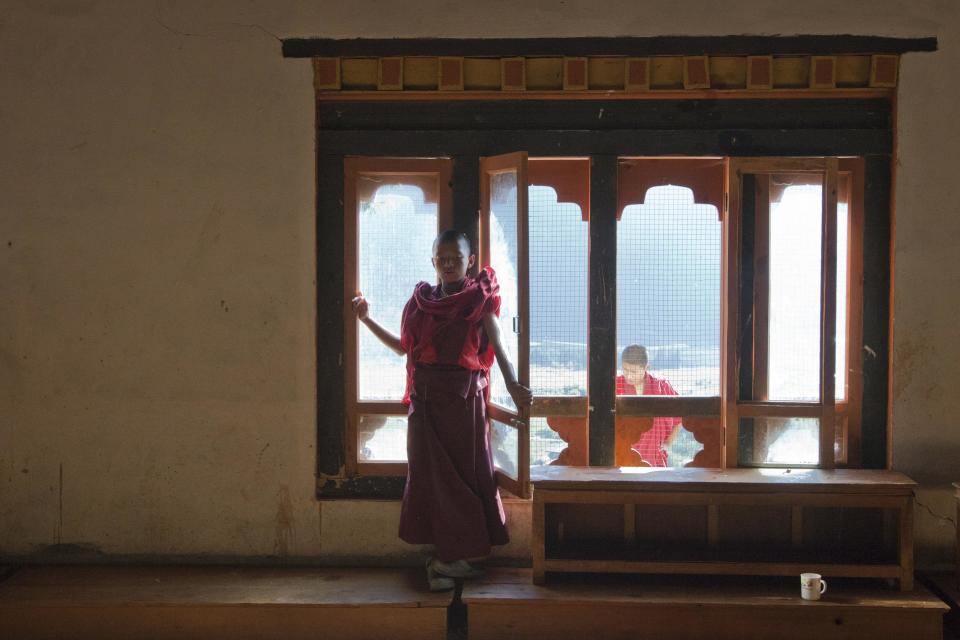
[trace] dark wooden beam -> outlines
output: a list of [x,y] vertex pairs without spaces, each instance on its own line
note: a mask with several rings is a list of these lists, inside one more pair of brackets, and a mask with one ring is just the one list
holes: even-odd
[[594,466],[614,465],[615,441],[615,423],[614,418],[615,398],[614,379],[617,361],[616,344],[616,300],[617,197],[618,159],[614,154],[591,157],[590,191],[589,312],[588,378],[592,383],[589,388],[589,465]]
[[454,162],[452,179],[453,185],[453,224],[456,229],[468,233],[475,255],[478,250],[479,211],[478,206],[480,199],[479,168],[479,157],[474,154],[453,157]]
[[343,359],[344,343],[343,310],[344,272],[343,231],[343,157],[319,155],[317,174],[317,206],[316,229],[317,267],[316,275],[317,307],[316,345],[317,371],[317,461],[319,474],[339,475],[344,459],[345,400]]
[[468,155],[474,153],[485,157],[524,149],[532,156],[643,155],[736,156],[812,156],[889,154],[892,146],[890,131],[885,130],[841,129],[796,129],[660,130],[619,129],[615,130],[545,130],[500,129],[496,130],[424,130],[414,131],[354,130],[318,131],[318,150],[320,154],[425,157]]
[[578,38],[489,38],[459,39],[437,38],[413,39],[363,39],[288,38],[282,41],[282,56],[295,58],[314,57],[448,56],[639,56],[662,55],[723,55],[852,54],[925,52],[938,50],[937,37],[901,38],[855,35],[733,36],[590,37]]
[[890,156],[868,156],[865,161],[863,264],[863,341],[862,462],[864,468],[885,468],[887,459],[888,384],[889,366],[890,295],[891,245]]
[[703,130],[752,129],[890,129],[892,125],[890,101],[882,98],[843,98],[737,99],[589,100],[431,101],[351,101],[346,95],[343,100],[317,102],[318,117],[322,130],[463,130],[530,129],[538,130],[631,129]]

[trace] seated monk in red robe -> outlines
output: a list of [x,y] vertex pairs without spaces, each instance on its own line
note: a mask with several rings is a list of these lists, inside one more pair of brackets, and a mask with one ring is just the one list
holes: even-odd
[[446,230],[435,239],[433,262],[440,285],[419,282],[403,311],[399,338],[370,318],[367,301],[360,294],[351,301],[359,319],[388,347],[407,358],[407,383],[404,402],[408,407],[408,474],[402,502],[399,537],[410,544],[434,544],[436,557],[427,561],[429,588],[437,590],[454,588],[453,578],[472,577],[480,573],[466,561],[488,555],[491,546],[508,543],[504,512],[496,484],[490,446],[486,405],[489,395],[489,371],[495,356],[510,394],[519,408],[531,405],[532,392],[518,382],[501,340],[498,319],[500,308],[499,287],[493,270],[487,266],[475,277],[466,277],[476,259],[464,234]]

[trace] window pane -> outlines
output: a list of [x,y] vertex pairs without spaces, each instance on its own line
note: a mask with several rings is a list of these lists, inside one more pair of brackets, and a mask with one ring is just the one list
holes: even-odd
[[849,263],[849,211],[846,193],[841,189],[842,200],[837,203],[837,248],[836,349],[836,362],[835,397],[838,401],[846,399],[847,365],[847,318],[848,310],[847,306]]
[[363,415],[359,416],[357,449],[359,462],[405,462],[407,458],[406,442],[407,434],[407,418],[399,416],[371,415]]
[[769,212],[769,326],[768,399],[772,401],[818,401],[820,385],[820,303],[822,211],[822,184],[791,185],[792,177],[773,175],[771,179],[771,195],[783,191],[779,199],[771,198]]
[[[515,318],[519,318],[518,291],[518,257],[517,234],[518,213],[517,174],[511,171],[492,175],[490,179],[490,262],[496,273],[500,287],[501,307],[500,318],[502,342],[516,370],[518,365],[519,337],[514,328]],[[500,406],[515,410],[515,404],[506,389],[499,366],[495,364],[492,369],[491,399]]]
[[[720,302],[721,226],[715,206],[695,203],[690,189],[681,186],[654,187],[647,192],[644,204],[626,207],[618,224],[617,236],[617,346],[623,379],[619,380],[618,393],[624,395],[675,395],[669,389],[682,396],[718,396],[720,389]],[[630,373],[623,369],[623,352],[631,344],[644,348],[649,367],[646,377],[633,366]]]
[[[399,335],[402,310],[413,291],[414,285],[420,281],[434,282],[436,278],[431,262],[432,243],[437,233],[437,204],[424,202],[423,190],[411,184],[392,184],[379,187],[371,199],[359,201],[358,226],[359,289],[369,301],[371,316],[395,335]],[[359,399],[364,400],[402,400],[406,381],[405,360],[386,347],[364,326],[358,331],[359,349]],[[375,176],[359,176],[358,181],[380,179]]]
[[819,420],[815,418],[744,418],[740,419],[739,442],[739,455],[740,463],[746,465],[815,465],[819,463]]
[[518,478],[519,458],[519,430],[494,419],[490,419],[490,434],[491,450],[495,468],[500,470],[513,479]]
[[552,187],[530,186],[528,192],[529,211],[530,301],[530,382],[534,394],[540,396],[584,396],[587,392],[588,245],[589,229],[579,206],[569,203],[558,203],[556,191]]

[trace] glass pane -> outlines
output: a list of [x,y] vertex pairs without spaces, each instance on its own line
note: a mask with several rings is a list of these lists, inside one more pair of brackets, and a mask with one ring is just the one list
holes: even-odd
[[407,418],[400,416],[372,415],[361,415],[359,419],[357,451],[359,462],[405,462],[407,458]]
[[746,465],[815,465],[819,463],[819,418],[767,418],[741,418],[739,434],[739,453],[740,463]]
[[556,192],[552,187],[530,186],[528,190],[529,213],[530,303],[530,380],[533,393],[538,396],[584,396],[587,392],[588,247],[589,228],[578,205],[558,202]]
[[519,457],[519,430],[494,419],[490,419],[491,429],[490,434],[491,450],[495,468],[500,470],[511,478],[518,479]]
[[530,425],[531,466],[547,465],[551,464],[583,466],[587,464],[587,417],[531,417]]
[[[500,321],[503,345],[516,369],[518,365],[519,336],[514,329],[514,319],[519,317],[518,292],[518,248],[517,241],[518,209],[517,176],[513,171],[490,175],[490,263],[496,272],[500,287],[501,305]],[[502,407],[515,410],[515,404],[507,391],[499,367],[495,365],[492,369],[491,400]]]
[[[720,391],[720,310],[721,227],[716,206],[695,204],[692,190],[681,186],[654,187],[647,192],[644,204],[626,207],[618,224],[617,235],[617,346],[621,368],[617,392],[624,395],[718,396]],[[640,365],[645,359],[646,370]]]
[[[436,278],[431,262],[432,244],[438,229],[437,204],[424,202],[424,191],[412,184],[390,184],[378,188],[371,199],[359,201],[358,228],[359,288],[370,304],[370,316],[395,335],[399,335],[402,310],[413,291],[414,285],[420,281],[434,282]],[[358,331],[359,351],[359,399],[364,400],[402,400],[406,381],[405,360],[387,348],[366,327],[360,326]],[[360,176],[358,181],[380,180],[374,176]],[[366,191],[358,187],[359,194]]]
[[841,181],[840,198],[837,208],[837,263],[836,334],[836,362],[835,397],[837,401],[846,400],[847,366],[847,306],[849,263],[849,179]]
[[[820,302],[822,211],[822,184],[792,184],[796,179],[790,176],[773,175],[771,179],[771,199],[769,211],[769,320],[768,399],[772,401],[818,401],[820,384],[819,364],[820,358]],[[812,178],[804,177],[801,182],[809,182]],[[778,199],[772,194],[783,193]]]

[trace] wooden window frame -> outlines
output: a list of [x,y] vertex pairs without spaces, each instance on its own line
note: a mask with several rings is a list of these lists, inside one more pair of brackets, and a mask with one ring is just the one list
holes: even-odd
[[[491,198],[490,181],[494,176],[509,173],[516,173],[517,195],[517,242],[518,246],[517,267],[519,337],[516,370],[518,381],[525,386],[529,386],[529,259],[527,226],[528,222],[528,156],[522,151],[481,158],[479,162],[480,172],[479,233],[478,264],[481,268],[491,264],[491,253],[490,240]],[[517,478],[512,478],[501,470],[495,468],[497,483],[515,495],[524,498],[530,497],[529,409],[520,406],[516,411],[499,405],[491,400],[487,407],[488,417],[517,430],[518,446]],[[503,331],[512,331],[512,318],[507,324]]]
[[[435,191],[433,195],[437,205],[438,231],[452,226],[452,190],[451,183],[453,164],[450,158],[408,158],[348,157],[344,160],[344,300],[349,300],[358,289],[359,251],[359,205],[362,195],[356,189],[361,176],[375,176],[389,184],[392,177],[399,184],[404,177],[415,176],[435,179]],[[392,476],[406,474],[407,462],[363,462],[359,460],[358,441],[358,428],[361,415],[405,416],[408,409],[399,401],[364,401],[359,399],[359,323],[350,305],[344,305],[345,344],[343,365],[344,369],[346,422],[345,427],[345,471],[348,476]]]
[[[590,157],[528,157],[529,174],[528,179],[529,186],[546,186],[556,190],[558,203],[573,203],[580,209],[582,220],[589,223],[590,217]],[[570,451],[579,459],[574,461],[585,465],[589,457],[589,378],[587,394],[579,396],[553,396],[535,395],[529,416],[548,420],[562,421],[567,428],[582,429],[582,438],[578,438],[577,442],[582,444],[582,450]],[[589,225],[586,232],[589,240]],[[555,425],[549,425],[556,431]],[[583,321],[587,322],[586,314]]]
[[[726,166],[728,159],[724,157],[699,157],[693,156],[671,157],[622,156],[618,158],[617,219],[618,223],[628,205],[643,204],[647,192],[650,188],[674,184],[690,189],[693,193],[695,204],[716,206],[718,219],[723,220],[726,188]],[[616,417],[644,417],[677,416],[697,418],[721,418],[721,393],[716,396],[616,396],[614,412]],[[634,166],[639,167],[646,162],[650,167],[641,171],[639,176],[628,180],[626,173]],[[721,234],[720,266],[724,264],[726,251]],[[722,373],[724,362],[721,357],[720,368]],[[721,326],[721,344],[724,339]],[[722,326],[722,300],[720,313]]]
[[[652,417],[670,415],[723,419],[724,440],[721,462],[725,468],[739,466],[738,434],[740,417],[815,417],[821,419],[821,468],[834,466],[834,439],[830,440],[830,456],[824,459],[828,431],[822,425],[847,421],[839,434],[847,466],[857,466],[861,431],[862,371],[859,355],[862,349],[862,234],[858,232],[863,220],[863,161],[859,158],[726,158],[729,206],[721,214],[725,224],[721,250],[723,319],[721,367],[725,394],[715,397],[666,397],[616,396],[613,411],[618,417]],[[842,383],[847,387],[844,401],[809,403],[739,400],[739,386],[732,397],[729,383],[740,366],[740,348],[730,345],[731,309],[740,305],[739,266],[742,257],[738,236],[739,216],[730,215],[741,203],[739,175],[749,173],[766,176],[784,171],[823,175],[829,188],[825,192],[825,207],[833,206],[835,216],[840,180],[845,181],[849,215],[847,290],[847,373]],[[356,268],[344,270],[344,296],[356,291],[359,248],[356,223],[360,198],[356,188],[359,176],[432,176],[437,180],[438,229],[451,225],[451,191],[452,161],[447,158],[387,158],[353,157],[345,159],[344,184],[344,261]],[[391,476],[406,473],[406,462],[360,462],[358,455],[358,426],[361,415],[403,416],[406,409],[400,401],[363,401],[358,398],[358,324],[350,308],[345,308],[346,346],[344,363],[347,407],[345,468],[348,475]],[[572,397],[537,397],[529,415],[539,417],[589,418],[589,396]],[[524,496],[529,470],[529,450],[521,450],[520,479],[512,479],[498,472],[500,482],[517,495]],[[520,437],[529,435],[529,422],[493,406],[490,416],[520,429]],[[756,354],[765,352],[763,333],[754,331],[754,381],[763,378],[765,358],[756,358]],[[821,302],[825,310],[832,307],[835,319],[836,307],[825,302],[828,295],[836,301],[836,274],[830,282],[822,281]],[[489,255],[489,239],[481,233],[478,253],[482,265]],[[754,287],[754,314],[764,309],[763,287]],[[761,239],[755,248],[754,262],[762,261],[766,243]],[[618,188],[618,216],[630,204]],[[825,219],[823,234],[825,244],[833,236],[835,247],[836,221],[834,216],[832,236],[827,232]],[[735,298],[729,295],[731,272],[737,280]],[[529,331],[529,308],[519,310]],[[828,376],[821,376],[821,393],[827,393]],[[821,353],[821,369],[834,355]],[[529,353],[521,349],[520,362],[529,363]],[[765,181],[757,181],[758,195],[764,195]],[[486,181],[481,179],[481,202],[486,194]],[[497,173],[499,164],[487,164],[486,170]],[[682,176],[672,172],[671,177],[683,184]],[[481,225],[488,211],[481,206]],[[758,226],[756,238],[766,238]],[[521,261],[529,260],[526,246]],[[756,203],[766,203],[765,197],[758,197]],[[824,321],[822,331],[833,325]],[[829,336],[823,335],[821,348]],[[758,214],[758,223],[766,217]]]
[[[838,465],[859,466],[861,428],[862,378],[863,220],[864,164],[862,158],[739,158],[730,160],[729,199],[724,244],[729,253],[724,267],[725,345],[724,421],[725,437],[724,467],[739,467],[739,421],[741,417],[815,417],[819,419],[819,462],[816,468],[833,468]],[[764,268],[769,256],[767,227],[769,200],[768,176],[775,173],[804,173],[823,176],[823,220],[821,228],[821,247],[820,402],[773,402],[766,400],[768,275]],[[836,370],[834,341],[836,336],[837,292],[837,207],[840,197],[841,181],[845,186],[848,215],[846,294],[846,370],[841,381],[825,373]],[[741,289],[741,262],[744,258],[741,243],[743,174],[760,176],[756,183],[756,216],[753,253],[754,282],[750,295]],[[753,327],[751,400],[741,400],[740,375],[742,350],[739,319],[743,294],[752,296]],[[844,400],[836,402],[836,383],[845,385]],[[834,454],[839,440],[840,456]]]
[[[339,239],[344,234],[344,159],[352,156],[453,158],[453,225],[475,238],[479,191],[478,158],[523,148],[536,157],[589,157],[591,162],[589,371],[592,378],[615,370],[616,353],[609,327],[614,316],[601,289],[615,287],[615,275],[610,270],[617,198],[600,190],[616,183],[616,158],[634,155],[639,150],[654,157],[844,156],[863,156],[863,305],[873,311],[862,319],[862,343],[871,349],[850,359],[851,366],[863,365],[862,396],[861,447],[852,423],[849,428],[850,467],[862,448],[862,467],[881,469],[887,460],[888,422],[891,201],[893,122],[888,93],[849,95],[839,92],[828,97],[775,96],[767,100],[702,100],[692,95],[693,110],[671,96],[634,102],[600,97],[582,100],[563,95],[512,101],[476,99],[447,102],[359,96],[320,96],[317,101],[317,161],[318,403],[317,491],[320,498],[399,498],[403,488],[402,471],[382,470],[390,475],[348,473],[347,445],[355,447],[351,437],[345,442],[344,359],[345,331],[343,305],[349,302],[338,274],[345,262]],[[539,398],[532,414],[588,413],[590,464],[612,464],[615,398],[591,391],[590,406],[562,407]]]

